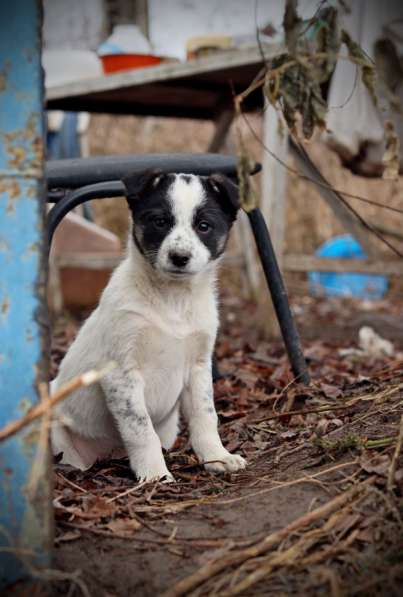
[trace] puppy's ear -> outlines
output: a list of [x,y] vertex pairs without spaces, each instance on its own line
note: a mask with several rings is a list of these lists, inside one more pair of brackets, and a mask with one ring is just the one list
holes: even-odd
[[130,174],[123,178],[122,181],[126,190],[126,196],[129,206],[135,202],[139,201],[153,189],[157,187],[165,173],[160,170],[155,169],[153,170],[147,170],[141,173],[136,173]]
[[210,187],[217,198],[224,212],[229,215],[232,221],[236,219],[238,211],[240,207],[238,186],[227,177],[221,174],[214,174],[207,178]]

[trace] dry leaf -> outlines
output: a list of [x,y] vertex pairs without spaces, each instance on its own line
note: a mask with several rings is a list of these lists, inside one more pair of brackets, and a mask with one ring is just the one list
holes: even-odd
[[398,470],[397,470],[395,474],[395,479],[397,483],[399,483],[403,481],[403,468]]
[[327,384],[322,382],[320,385],[320,389],[323,391],[326,396],[335,399],[341,396],[343,392],[342,391],[340,387],[333,385]]
[[303,426],[305,423],[304,417],[301,415],[292,415],[290,418],[288,425],[291,427],[294,427]]
[[112,515],[115,511],[114,505],[105,498],[101,497],[97,497],[88,504],[87,518],[100,518]]
[[298,432],[289,430],[280,434],[279,437],[282,439],[291,439],[297,436],[298,434]]
[[289,52],[292,56],[296,53],[301,26],[302,22],[297,12],[297,0],[286,0],[286,3],[283,20],[283,25],[285,36],[286,44]]
[[391,121],[385,121],[385,151],[382,160],[384,167],[382,178],[386,180],[397,180],[399,177],[400,162],[399,155],[400,141],[398,136],[396,133],[394,125]]
[[381,476],[387,476],[390,464],[390,458],[387,454],[379,455],[371,458],[364,454],[360,460],[360,464],[363,469],[364,470],[369,473],[374,473]]
[[341,35],[341,40],[346,46],[348,50],[350,60],[356,64],[361,70],[361,76],[363,84],[365,85],[372,99],[375,106],[379,105],[375,89],[376,83],[376,71],[374,65],[360,46],[351,37],[347,31],[342,30]]
[[107,523],[106,528],[112,531],[113,533],[130,535],[137,531],[142,526],[137,520],[129,518],[117,518],[112,520]]
[[325,434],[330,423],[330,419],[322,417],[317,423],[316,428],[315,430],[318,435],[323,435]]

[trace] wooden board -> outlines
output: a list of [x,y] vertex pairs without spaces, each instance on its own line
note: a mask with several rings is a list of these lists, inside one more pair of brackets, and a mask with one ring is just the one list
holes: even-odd
[[336,259],[320,258],[308,255],[287,254],[284,258],[283,264],[284,270],[292,272],[307,272],[312,271],[345,273],[349,272],[358,273],[403,276],[403,260],[397,261],[366,260],[356,259]]
[[[182,117],[205,119],[215,119],[222,108],[222,104],[233,100],[233,92],[238,93],[245,90],[262,67],[262,56],[257,48],[216,53],[215,55],[185,62],[167,62],[157,66],[96,77],[67,84],[49,87],[46,91],[47,109],[54,109],[125,114]],[[262,94],[260,89],[243,102],[245,110],[252,110],[263,106]],[[269,59],[279,54],[283,49],[282,45],[275,44],[265,49],[265,57]]]

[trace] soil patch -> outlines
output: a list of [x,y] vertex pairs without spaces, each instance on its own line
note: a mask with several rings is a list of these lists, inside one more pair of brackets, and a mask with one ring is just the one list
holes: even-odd
[[[168,466],[178,481],[174,484],[150,484],[138,488],[126,460],[104,462],[83,473],[58,465],[55,469],[55,508],[57,524],[55,568],[78,576],[53,584],[54,595],[93,595],[104,597],[129,595],[178,597],[182,595],[400,595],[403,578],[403,459],[397,447],[403,412],[403,359],[399,351],[400,307],[384,304],[384,314],[395,320],[389,329],[378,327],[397,344],[394,356],[343,353],[342,348],[357,348],[355,317],[371,312],[364,306],[347,302],[301,301],[293,304],[305,338],[313,320],[326,335],[326,324],[343,330],[343,321],[354,322],[353,331],[331,341],[312,339],[304,341],[313,380],[309,388],[298,385],[292,376],[280,341],[262,342],[245,326],[249,306],[234,304],[232,297],[223,310],[223,329],[216,349],[223,377],[215,383],[215,399],[220,418],[220,432],[227,447],[245,456],[250,464],[244,473],[217,477],[209,474],[199,465],[189,447],[185,429],[167,458]],[[60,355],[73,334],[74,325],[70,319],[69,340],[56,333],[56,346]],[[371,313],[383,314],[381,306]],[[242,308],[243,318],[239,318],[237,308]]]

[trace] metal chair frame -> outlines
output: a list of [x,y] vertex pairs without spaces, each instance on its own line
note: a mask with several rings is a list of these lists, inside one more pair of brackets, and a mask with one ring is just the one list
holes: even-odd
[[[219,172],[226,175],[236,183],[237,177],[237,157],[218,154],[151,154],[147,155],[113,156],[60,160],[48,162],[45,169],[48,187],[48,202],[54,204],[47,217],[48,240],[50,247],[56,227],[72,209],[90,200],[123,196],[125,192],[121,178],[127,174],[157,168],[165,172],[177,172],[207,175]],[[247,213],[268,287],[273,303],[292,370],[296,380],[309,385],[310,378],[306,362],[302,351],[299,335],[290,308],[287,294],[266,223],[259,208],[255,208]],[[220,376],[215,362],[212,370],[215,378]],[[251,174],[260,170],[260,164],[256,164]]]

